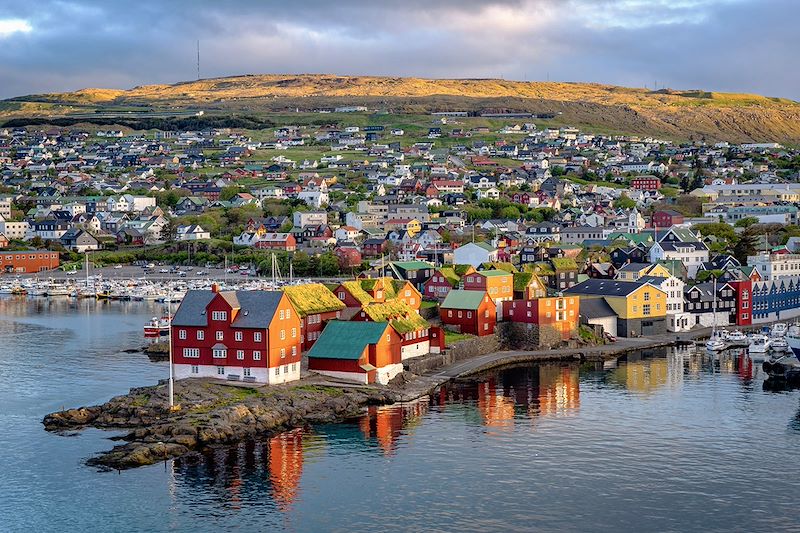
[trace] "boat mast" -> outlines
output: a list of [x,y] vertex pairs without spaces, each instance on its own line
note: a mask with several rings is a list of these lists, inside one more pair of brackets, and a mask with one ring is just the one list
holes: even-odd
[[712,337],[714,337],[716,333],[716,294],[717,280],[716,276],[713,276],[713,295],[712,318]]

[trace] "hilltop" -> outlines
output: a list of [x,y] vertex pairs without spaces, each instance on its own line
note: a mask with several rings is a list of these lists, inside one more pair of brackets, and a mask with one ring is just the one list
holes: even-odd
[[23,116],[67,116],[74,113],[99,112],[121,108],[147,109],[157,111],[167,109],[202,109],[209,113],[233,112],[251,114],[292,110],[311,110],[332,105],[357,104],[390,111],[422,113],[441,110],[488,111],[519,111],[557,115],[557,123],[605,131],[655,135],[677,139],[700,138],[737,142],[756,141],[773,141],[800,144],[800,103],[790,100],[754,95],[700,91],[649,90],[588,83],[523,82],[494,79],[436,79],[360,76],[307,75],[248,75],[183,82],[169,85],[145,85],[126,90],[85,89],[69,93],[33,95],[0,102],[0,117]]

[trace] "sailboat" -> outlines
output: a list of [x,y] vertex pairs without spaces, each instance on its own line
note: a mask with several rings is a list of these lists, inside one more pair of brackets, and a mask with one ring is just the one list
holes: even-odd
[[717,309],[716,300],[716,277],[714,277],[713,290],[713,299],[712,314],[713,318],[711,338],[705,343],[706,351],[715,352],[723,350],[726,348],[726,344],[718,333],[716,327],[716,313]]

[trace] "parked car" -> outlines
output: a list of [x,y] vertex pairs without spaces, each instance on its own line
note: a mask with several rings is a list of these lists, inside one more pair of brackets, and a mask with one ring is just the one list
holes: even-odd
[[612,343],[617,341],[617,337],[613,335],[608,332],[604,332],[604,336],[607,341]]
[[170,271],[170,270],[166,268],[163,268],[158,271],[161,273],[169,273]]

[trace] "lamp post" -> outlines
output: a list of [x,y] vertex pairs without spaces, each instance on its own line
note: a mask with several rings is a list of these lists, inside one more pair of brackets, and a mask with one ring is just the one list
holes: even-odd
[[171,313],[172,293],[172,286],[170,284],[168,294],[168,340],[169,348],[168,346],[169,362],[169,379],[168,383],[169,403],[170,410],[174,409],[174,386],[173,363],[172,329],[171,319],[172,319]]

